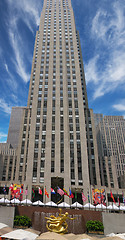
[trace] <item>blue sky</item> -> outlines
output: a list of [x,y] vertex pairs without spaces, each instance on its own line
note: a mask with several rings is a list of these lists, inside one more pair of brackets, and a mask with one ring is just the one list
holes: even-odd
[[[83,57],[85,72],[89,105],[89,107],[93,109],[95,113],[102,113],[105,115],[125,115],[125,0],[72,0],[72,4],[75,16],[77,31],[79,29]],[[28,93],[33,51],[36,31],[38,28],[40,15],[43,4],[43,0],[1,0],[0,3],[0,142],[6,141],[8,130],[11,110],[12,106],[27,106],[27,101]]]

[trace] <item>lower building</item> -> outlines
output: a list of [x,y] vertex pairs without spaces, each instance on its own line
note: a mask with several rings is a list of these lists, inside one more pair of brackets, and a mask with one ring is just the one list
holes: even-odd
[[[125,169],[125,119],[121,116],[104,116],[104,118],[102,114],[94,114],[95,121],[96,127],[96,135],[97,139],[98,153],[100,160],[100,164],[104,165],[105,167],[105,160],[103,159],[109,159],[109,163],[110,161],[112,165],[112,169],[110,166],[110,170],[113,172],[115,171],[118,182],[120,188],[123,188],[124,184],[123,185],[124,180],[121,179],[124,179]],[[112,182],[111,186],[114,184]],[[114,166],[114,170],[113,169]]]

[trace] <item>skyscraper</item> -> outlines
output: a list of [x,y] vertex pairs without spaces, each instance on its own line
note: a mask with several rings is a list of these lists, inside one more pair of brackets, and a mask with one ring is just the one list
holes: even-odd
[[[1,178],[6,184],[11,182],[18,183],[23,183],[25,190],[28,186],[28,197],[31,198],[32,188],[36,188],[40,187],[50,192],[51,187],[55,188],[59,187],[68,190],[69,186],[73,192],[81,193],[83,190],[86,195],[92,186],[102,187],[105,182],[101,182],[96,139],[96,134],[94,128],[94,119],[92,111],[88,108],[88,104],[83,64],[79,35],[76,29],[73,11],[71,4],[71,0],[44,0],[44,3],[41,15],[39,29],[36,34],[30,82],[27,107],[21,108],[13,109],[13,116],[17,111],[20,115],[11,124],[9,130],[8,143],[7,148],[9,144],[16,146],[15,139],[18,139],[18,146],[14,151],[13,158],[10,151],[8,157],[5,150],[0,150],[1,166]],[[16,138],[13,135],[13,127],[16,123],[18,136]],[[6,148],[1,145],[1,149]]]
[[39,30],[36,35],[30,83],[27,109],[24,118],[24,128],[20,141],[18,157],[19,163],[16,178],[21,181],[26,181],[29,187],[29,183],[46,186],[47,189],[54,185],[54,181],[57,179],[56,185],[62,184],[60,186],[66,188],[72,186],[77,187],[86,188],[86,192],[89,185],[89,178],[86,133],[85,120],[85,113],[84,108],[88,109],[87,102],[86,92],[81,53],[78,33],[76,30],[73,12],[71,5],[71,1],[60,0],[45,0],[40,20]]
[[[96,125],[97,142],[99,158],[112,158],[112,163],[114,167],[114,171],[116,172],[116,176],[118,179],[120,189],[125,187],[124,181],[125,161],[125,119],[121,116],[104,116],[103,118],[103,114],[94,114]],[[112,182],[111,186],[114,185],[113,179],[112,177]],[[106,168],[105,173],[109,170]]]
[[60,179],[61,185],[65,188],[73,186],[76,187],[86,188],[86,192],[89,185],[89,175],[87,150],[86,131],[85,120],[88,108],[86,91],[80,45],[78,32],[76,30],[73,12],[71,5],[71,1],[60,0],[45,0],[40,20],[39,30],[36,35],[29,91],[27,110],[25,111],[23,131],[18,150],[18,169],[16,175],[17,180],[26,181],[28,185],[32,182],[32,184],[40,184],[49,188],[54,185],[54,179],[58,176],[56,185]]

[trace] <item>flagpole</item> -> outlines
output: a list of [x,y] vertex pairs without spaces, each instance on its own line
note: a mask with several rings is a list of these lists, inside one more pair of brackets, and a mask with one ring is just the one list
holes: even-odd
[[89,187],[88,189],[88,197],[89,207],[89,211],[90,209],[90,200],[89,191]]
[[[71,197],[70,203],[70,207],[71,209],[72,199],[72,195]],[[71,190],[71,187],[70,188]],[[72,191],[71,192],[72,194]]]
[[117,198],[119,210],[120,210],[120,202],[118,192],[117,190]]
[[107,198],[106,187],[105,189],[105,196],[106,208],[106,213],[107,211],[107,207],[108,201],[107,203]]
[[91,188],[91,184],[90,187],[90,193],[91,205],[92,203],[92,195]]
[[102,210],[101,197],[101,189],[99,189],[100,201],[99,205],[100,203],[101,205],[101,210],[104,211]]
[[[112,209],[113,207],[113,197],[112,199]],[[111,195],[111,191],[110,189],[110,193]]]
[[123,203],[125,206],[124,196],[124,192],[122,191]]
[[51,206],[52,208],[52,199],[51,188],[50,189],[50,196]]
[[75,187],[75,199],[77,202],[77,192]]
[[[46,193],[45,195],[45,205],[46,203]],[[46,190],[46,185],[45,188]]]
[[94,200],[95,206],[95,210],[96,212],[96,207],[95,194],[95,185],[94,187]]
[[[83,202],[83,211],[84,209],[84,200]],[[83,195],[84,193],[84,189],[82,189],[83,191]]]

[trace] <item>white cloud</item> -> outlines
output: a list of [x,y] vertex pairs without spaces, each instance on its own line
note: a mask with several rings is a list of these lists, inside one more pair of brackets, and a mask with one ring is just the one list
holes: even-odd
[[125,99],[124,99],[122,100],[121,101],[121,102],[113,105],[113,108],[117,110],[118,111],[125,112]]
[[13,100],[17,105],[18,101],[18,97],[14,94],[11,94],[11,99],[13,99]]
[[[8,1],[10,5],[11,11],[13,11],[14,14],[12,18],[16,17],[16,20],[22,19],[29,28],[32,32],[33,31],[32,29],[32,25],[33,23],[37,25],[39,25],[40,15],[40,14],[42,7],[42,2],[41,0],[37,0],[37,4],[36,5],[36,1],[32,0],[29,1],[21,0],[22,1],[16,0],[13,2],[13,0],[8,0]],[[16,12],[16,16],[15,14]]]
[[98,71],[97,66],[97,62],[99,58],[99,55],[95,56],[94,58],[90,59],[89,63],[85,66],[86,78],[86,82],[88,83],[92,81],[96,84],[98,81],[98,77],[99,79],[98,74],[97,69]]
[[[106,11],[102,9],[98,10],[98,11],[92,22],[91,36],[95,42],[96,48],[96,55],[91,58],[85,66],[85,72],[87,84],[93,83],[95,86],[93,89],[93,98],[95,99],[102,96],[106,93],[112,92],[125,83],[125,19],[123,6],[119,2],[114,2],[112,9],[112,14],[111,9]],[[105,63],[104,61],[105,58]]]
[[2,132],[0,132],[0,141],[5,143],[5,138],[7,138],[7,134],[6,134]]
[[22,45],[21,39],[20,38],[17,31],[16,35],[14,34],[13,29],[10,29],[9,33],[11,44],[12,45],[15,56],[15,60],[13,60],[14,64],[15,64],[16,70],[18,74],[24,81],[24,82],[28,82],[30,78],[30,74],[28,73],[27,72],[25,68],[25,60],[23,60]]
[[8,66],[5,62],[4,66],[5,64],[5,68],[8,73],[9,73]]
[[93,38],[96,34],[97,39],[98,38],[99,38],[103,39],[104,42],[104,37],[105,37],[107,31],[107,27],[104,21],[104,20],[107,16],[105,15],[107,15],[105,11],[101,10],[98,10],[97,14],[96,15],[93,20],[92,24],[92,28],[91,30]]
[[[30,58],[30,63],[28,55],[32,56],[31,55],[31,49],[27,49],[29,45],[26,46],[26,42],[24,42],[24,38],[22,34],[21,30],[19,26],[20,21],[23,21],[34,35],[33,25],[35,28],[39,24],[40,14],[42,6],[41,0],[37,0],[37,4],[36,5],[36,1],[32,0],[29,1],[21,0],[22,1],[16,0],[13,3],[13,0],[8,0],[9,13],[7,20],[7,27],[9,35],[10,43],[12,47],[15,56],[12,61],[13,61],[17,73],[23,80],[23,81],[27,83],[30,79],[30,72],[27,71],[27,65],[28,63],[32,64],[31,63],[32,58]],[[5,65],[6,69],[7,71],[7,65]]]
[[17,91],[17,87],[18,87],[16,80],[15,81],[14,77],[9,70],[7,63],[4,64],[7,74],[8,72],[9,78],[6,78],[7,83],[8,83],[10,88],[14,91]]
[[12,106],[9,104],[5,102],[5,100],[0,98],[0,107],[2,111],[8,114],[12,113],[11,112]]

